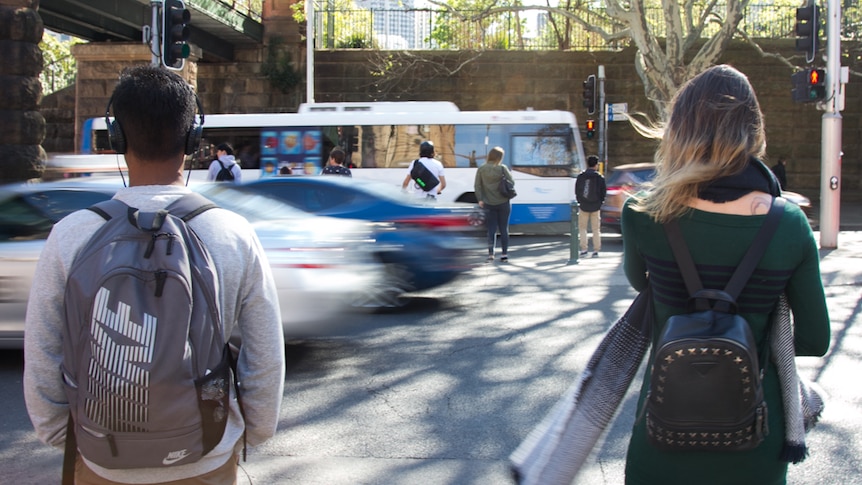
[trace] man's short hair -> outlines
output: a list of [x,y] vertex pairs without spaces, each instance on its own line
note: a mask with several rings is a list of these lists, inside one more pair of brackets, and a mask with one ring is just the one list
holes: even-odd
[[432,141],[428,140],[429,141],[423,141],[420,145],[420,157],[433,157],[435,152],[434,145]]
[[592,155],[587,157],[587,166],[590,167],[595,167],[598,165],[599,161],[598,157],[594,155]]
[[334,147],[330,153],[330,158],[334,160],[338,165],[342,165],[345,159],[345,152],[339,147]]
[[196,110],[196,96],[191,86],[180,76],[168,70],[153,66],[146,65],[124,69],[111,97],[114,116],[121,128],[127,144],[127,151],[135,154],[144,160],[157,161],[173,158],[185,152],[186,142],[190,128],[194,125]]
[[231,144],[226,142],[222,143],[220,143],[217,147],[217,151],[225,151],[227,155],[234,155],[234,150]]

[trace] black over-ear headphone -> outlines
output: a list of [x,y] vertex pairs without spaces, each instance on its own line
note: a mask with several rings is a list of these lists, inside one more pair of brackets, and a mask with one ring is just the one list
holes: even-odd
[[[126,139],[122,128],[119,122],[115,118],[112,122],[110,118],[110,110],[113,100],[113,95],[112,95],[106,108],[105,119],[110,145],[113,150],[119,154],[125,154],[127,149]],[[186,135],[186,141],[184,153],[189,156],[194,153],[200,144],[202,137],[202,131],[205,116],[202,104],[196,93],[194,93],[198,111],[199,123],[193,123]]]

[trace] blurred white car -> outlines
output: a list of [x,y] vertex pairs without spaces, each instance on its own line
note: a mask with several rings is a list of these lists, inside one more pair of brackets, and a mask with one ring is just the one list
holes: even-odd
[[[382,266],[374,257],[374,238],[379,226],[365,221],[328,218],[311,215],[266,196],[243,193],[226,184],[203,184],[193,187],[220,206],[243,215],[252,223],[265,250],[277,284],[285,334],[287,338],[323,334],[349,321],[349,311],[355,307],[373,306],[381,286]],[[111,197],[122,184],[118,178],[96,177],[45,183],[0,186],[0,348],[19,348],[23,346],[25,312],[35,266],[46,238],[54,224],[67,214]]]

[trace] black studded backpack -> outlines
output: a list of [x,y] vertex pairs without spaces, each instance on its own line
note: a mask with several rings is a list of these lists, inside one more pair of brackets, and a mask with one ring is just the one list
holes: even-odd
[[689,313],[672,316],[667,322],[655,347],[649,391],[646,401],[646,421],[648,438],[651,444],[663,450],[694,451],[739,451],[752,449],[759,445],[768,433],[766,404],[761,382],[768,362],[768,342],[765,347],[763,360],[759,358],[757,345],[747,321],[737,313],[736,300],[762,257],[776,229],[784,209],[784,199],[776,198],[752,245],[739,264],[724,290],[704,289],[677,222],[673,220],[665,225],[666,233],[689,294]]

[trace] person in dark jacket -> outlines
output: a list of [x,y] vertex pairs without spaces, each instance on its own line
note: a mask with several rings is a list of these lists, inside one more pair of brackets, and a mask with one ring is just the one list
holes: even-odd
[[327,166],[323,168],[322,173],[324,175],[338,175],[352,177],[351,170],[343,165],[345,158],[345,152],[339,147],[334,147],[330,153],[330,157]]
[[578,219],[580,256],[588,255],[588,249],[587,228],[591,225],[592,234],[593,252],[592,257],[598,257],[601,247],[600,210],[606,196],[606,184],[603,176],[597,171],[598,157],[590,155],[587,160],[587,169],[577,176],[575,188],[576,198],[579,206]]
[[787,190],[786,167],[787,161],[786,157],[779,157],[777,162],[771,169],[777,178],[780,185],[781,190]]

